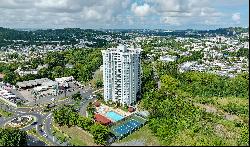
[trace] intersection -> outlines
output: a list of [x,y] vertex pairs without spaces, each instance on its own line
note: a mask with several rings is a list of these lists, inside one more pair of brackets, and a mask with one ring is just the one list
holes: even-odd
[[[2,109],[4,106],[4,110],[11,112],[13,114],[11,117],[7,118],[0,118],[0,126],[3,127],[5,123],[6,123],[16,117],[21,116],[30,115],[34,117],[35,118],[34,122],[20,129],[26,131],[33,129],[34,128],[35,128],[37,133],[42,137],[52,144],[58,146],[65,146],[68,144],[66,143],[59,143],[55,136],[52,135],[52,113],[54,108],[48,112],[44,112],[45,107],[47,103],[44,104],[39,106],[35,105],[36,106],[22,107],[16,108],[2,104],[1,105]],[[90,102],[95,100],[95,98],[90,99],[94,93],[95,92],[103,89],[99,89],[95,91],[91,88],[83,88],[73,92],[75,93],[79,91],[81,95],[83,98],[80,102],[79,114],[86,116],[86,110],[89,103]],[[55,104],[55,108],[59,107],[65,104],[74,104],[75,102],[74,100],[69,97],[68,98],[61,100],[55,100],[53,103]]]

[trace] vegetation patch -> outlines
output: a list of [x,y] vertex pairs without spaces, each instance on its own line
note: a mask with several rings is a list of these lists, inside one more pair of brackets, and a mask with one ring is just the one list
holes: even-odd
[[47,145],[52,146],[53,144],[47,141],[48,140],[44,137],[39,135],[37,131],[36,132],[35,128],[31,129],[27,131],[28,134],[36,137],[40,140],[46,143]]
[[96,146],[96,144],[95,144],[92,136],[87,132],[86,132],[83,130],[76,127],[70,127],[70,128],[66,126],[60,126],[57,124],[54,125],[59,129],[60,133],[58,133],[57,131],[58,136],[60,134],[60,136],[65,137],[65,134],[67,134],[69,139],[70,144],[76,146]]
[[143,140],[145,144],[143,145],[148,146],[159,146],[160,144],[160,142],[156,136],[154,136],[154,135],[150,129],[148,125],[146,125],[142,127],[141,128],[134,132],[130,135],[126,137],[121,140],[118,140],[117,143],[123,143],[135,140]]
[[[247,109],[248,103],[246,100],[248,100],[248,75],[244,73],[231,79],[212,74],[192,71],[183,73],[178,73],[178,63],[160,63],[152,64],[148,62],[143,64],[142,91],[142,99],[140,103],[140,107],[149,111],[150,115],[148,125],[154,135],[160,140],[162,145],[236,145],[249,144],[245,141],[250,138],[247,136],[249,128],[247,123],[243,123],[240,119],[228,119],[229,115],[242,117],[249,118],[249,110]],[[156,72],[152,66],[156,66],[157,72],[160,78],[159,79],[155,78]],[[160,81],[160,88],[156,85]],[[237,99],[239,99],[240,103],[237,103]],[[223,99],[224,103],[220,103]]]
[[24,131],[18,130],[20,129],[10,128],[6,128],[4,129],[0,128],[0,145],[3,146],[25,146],[27,145],[27,141],[26,136],[27,138],[27,133]]
[[6,111],[2,109],[0,109],[0,118],[1,116],[5,117],[9,117],[13,114],[10,112]]
[[[67,126],[68,128],[77,126],[91,134],[92,134],[94,142],[94,143],[104,145],[108,142],[107,141],[108,138],[111,134],[110,130],[107,127],[100,124],[95,123],[91,118],[84,117],[79,115],[80,114],[76,111],[75,110],[73,106],[65,106],[58,109],[53,112],[54,121],[61,126]],[[74,131],[71,132],[74,133]]]

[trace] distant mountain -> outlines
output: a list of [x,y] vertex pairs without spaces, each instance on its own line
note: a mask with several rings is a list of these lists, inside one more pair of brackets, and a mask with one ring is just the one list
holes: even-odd
[[[12,29],[0,27],[0,47],[13,44],[13,40],[25,40],[24,45],[39,44],[41,45],[41,42],[49,44],[56,44],[51,41],[63,41],[62,45],[67,44],[74,44],[79,43],[79,39],[83,39],[88,41],[100,43],[104,45],[107,41],[99,37],[103,35],[109,35],[115,38],[127,39],[130,37],[124,33],[133,33],[146,36],[159,36],[182,37],[195,37],[214,36],[218,35],[231,36],[241,33],[245,32],[249,32],[249,28],[235,27],[225,28],[221,28],[214,30],[195,30],[191,29],[183,30],[172,30],[172,31],[161,29],[156,29],[152,30],[148,29],[101,29],[97,30],[89,29],[71,28],[57,29],[40,29],[24,28]],[[102,45],[97,45],[101,47]]]

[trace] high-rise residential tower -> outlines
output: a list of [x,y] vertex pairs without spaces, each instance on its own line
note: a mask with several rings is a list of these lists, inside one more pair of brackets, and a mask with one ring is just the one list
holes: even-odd
[[120,45],[116,48],[109,48],[106,50],[102,50],[103,60],[103,69],[104,91],[104,100],[106,101],[111,100],[114,102],[118,102],[123,105],[127,104],[129,106],[133,106],[136,102],[137,97],[140,93],[141,85],[141,62],[140,58],[141,52],[141,48],[128,48],[124,45]]

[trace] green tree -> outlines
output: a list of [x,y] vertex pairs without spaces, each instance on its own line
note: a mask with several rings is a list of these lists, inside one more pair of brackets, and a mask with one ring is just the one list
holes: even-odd
[[100,124],[95,124],[91,126],[90,131],[93,136],[95,143],[99,144],[104,145],[107,143],[107,140],[110,134],[110,131],[104,126]]
[[178,86],[180,83],[178,80],[170,76],[166,75],[165,75],[161,77],[161,89],[167,91],[171,91],[169,92],[176,91],[178,87]]
[[97,79],[95,83],[95,87],[98,88],[102,87],[103,85],[103,84],[102,80],[98,79]]
[[248,146],[249,146],[249,127],[247,126],[243,126],[241,129],[241,133],[240,138],[238,142],[239,145]]
[[80,92],[75,93],[73,96],[72,94],[72,99],[76,101],[81,100],[82,100],[82,96],[81,96]]
[[5,75],[3,79],[4,82],[7,83],[14,84],[12,85],[16,84],[17,80],[17,74],[11,71],[8,71],[4,72]]
[[4,129],[0,128],[0,145],[3,146],[27,146],[27,133],[24,131],[18,130],[20,129],[8,128]]

